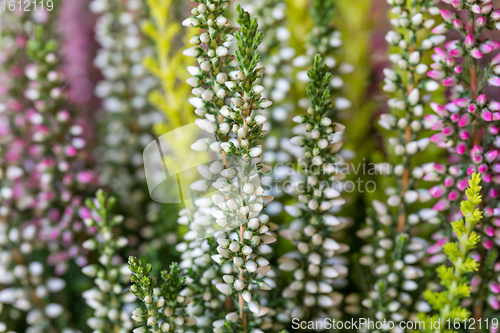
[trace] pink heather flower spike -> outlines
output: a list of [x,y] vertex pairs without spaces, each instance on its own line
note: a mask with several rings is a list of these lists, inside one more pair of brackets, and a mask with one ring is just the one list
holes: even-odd
[[[499,235],[500,220],[494,219],[495,213],[500,213],[499,191],[495,187],[495,180],[500,179],[500,164],[498,160],[500,141],[499,135],[500,127],[494,122],[500,120],[500,103],[490,99],[499,93],[495,90],[486,87],[500,87],[500,74],[496,66],[500,65],[500,54],[494,54],[489,64],[484,62],[485,55],[492,53],[500,48],[500,42],[491,40],[484,32],[488,28],[489,20],[495,17],[494,22],[500,21],[500,10],[493,11],[492,1],[472,2],[455,0],[450,3],[455,9],[468,11],[469,15],[457,15],[457,12],[448,8],[440,10],[447,29],[456,29],[458,33],[467,36],[462,40],[449,40],[442,48],[436,47],[435,52],[428,76],[448,88],[449,101],[445,104],[446,113],[439,109],[437,104],[430,103],[437,119],[432,119],[431,129],[437,132],[431,136],[431,141],[446,149],[449,154],[449,161],[445,173],[427,174],[422,178],[432,180],[438,179],[445,185],[441,188],[439,183],[430,188],[429,195],[440,198],[433,208],[452,219],[457,215],[462,193],[468,185],[466,176],[476,172],[481,173],[484,186],[483,190],[485,223],[483,230],[482,245],[487,249],[499,246],[499,242],[493,241],[495,235]],[[489,297],[490,307],[498,308],[498,299]],[[439,32],[444,31],[440,25],[433,30]],[[486,80],[482,80],[482,72],[486,72]],[[474,17],[474,22],[467,21],[467,17]],[[485,259],[478,254],[478,260]],[[500,263],[495,263],[496,267],[500,267]],[[460,129],[455,131],[457,125]]]
[[[384,202],[374,201],[375,216],[368,218],[366,230],[377,233],[377,237],[368,236],[374,250],[362,258],[363,265],[369,266],[382,281],[387,281],[386,273],[379,269],[386,266],[389,272],[407,268],[413,271],[419,263],[421,257],[414,254],[410,244],[427,243],[423,239],[417,240],[421,223],[436,223],[437,212],[430,209],[421,209],[413,203],[430,200],[429,195],[422,190],[418,181],[412,181],[424,176],[433,179],[435,175],[422,175],[422,169],[432,169],[432,165],[422,165],[419,156],[431,140],[443,145],[449,145],[448,138],[442,133],[438,133],[429,139],[418,140],[423,128],[418,124],[424,124],[425,128],[444,128],[433,119],[440,119],[435,115],[424,115],[423,111],[429,103],[426,93],[433,90],[437,82],[449,76],[442,70],[444,62],[453,62],[446,50],[437,46],[445,40],[444,33],[450,28],[450,24],[443,24],[432,29],[427,23],[421,24],[421,18],[425,17],[424,22],[430,23],[435,21],[427,18],[440,13],[434,3],[413,1],[389,1],[394,13],[399,13],[399,22],[411,20],[412,24],[397,26],[396,31],[390,31],[388,40],[391,45],[391,60],[404,59],[408,66],[401,61],[393,61],[395,68],[385,71],[384,90],[390,93],[389,109],[391,118],[397,126],[391,126],[392,132],[388,141],[389,149],[393,152],[390,163],[394,168],[393,178],[397,180]],[[391,317],[392,312],[403,320],[412,310],[401,316],[401,309],[391,309],[380,303],[376,282],[367,301],[374,304],[370,308],[376,311],[381,310],[385,316]],[[389,253],[385,247],[388,244],[400,244],[401,234],[409,234],[403,245],[406,254],[396,261],[393,255],[388,261],[386,256],[382,257],[379,253]],[[419,273],[403,282],[400,278],[389,282],[388,289],[400,290],[406,288],[404,284],[418,285]],[[436,54],[433,58],[436,63],[424,78],[420,69],[428,68],[423,60],[434,46]],[[436,114],[448,114],[449,110],[434,104],[433,109]],[[394,100],[406,101],[406,107],[402,110]],[[431,259],[442,262],[447,258],[439,254]],[[410,83],[407,77],[415,77],[415,82]],[[433,30],[437,35],[430,36],[429,30]],[[423,250],[428,244],[417,246]],[[434,193],[445,192],[438,188]],[[415,34],[423,38],[412,38]],[[388,211],[398,212],[396,216]],[[376,227],[382,222],[383,228]],[[395,38],[401,42],[395,43]],[[412,13],[410,18],[407,13]]]
[[88,0],[66,0],[61,3],[59,18],[60,31],[63,41],[61,47],[61,51],[64,61],[64,73],[69,83],[69,88],[68,95],[71,100],[79,105],[92,109],[92,103],[94,88],[96,82],[92,76],[93,70],[92,58],[96,47],[93,34],[94,25],[94,16],[87,8],[89,5]]

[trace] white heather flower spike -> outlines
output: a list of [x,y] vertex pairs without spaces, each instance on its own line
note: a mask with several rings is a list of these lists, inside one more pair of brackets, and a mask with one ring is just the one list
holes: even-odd
[[[474,173],[479,173],[482,179],[482,202],[481,207],[484,211],[484,227],[477,232],[481,247],[474,258],[480,263],[488,263],[489,267],[500,267],[500,259],[491,257],[490,253],[498,253],[500,247],[499,234],[500,199],[497,182],[500,171],[498,167],[500,140],[498,128],[500,105],[497,92],[491,95],[490,91],[497,91],[500,86],[500,56],[498,52],[499,41],[496,32],[500,27],[500,12],[496,1],[444,1],[447,5],[443,6],[440,12],[444,22],[433,29],[431,40],[445,39],[444,32],[457,38],[435,48],[427,76],[435,81],[435,86],[440,87],[447,92],[442,104],[431,103],[433,112],[424,126],[434,132],[429,141],[443,149],[440,153],[453,158],[444,159],[442,163],[429,163],[429,168],[425,168],[423,179],[437,182],[423,197],[428,200],[437,199],[433,209],[439,212],[439,216],[432,216],[429,222],[439,225],[443,229],[442,221],[447,225],[461,218],[462,202],[469,178]],[[500,308],[500,286],[496,274],[490,274],[488,270],[481,269],[472,275],[472,281],[480,281],[478,285],[474,282],[471,291],[470,299],[480,298],[485,300],[481,305],[468,304],[456,311],[467,311],[488,317],[488,313],[497,313]],[[438,243],[432,246],[433,254],[432,259],[433,263],[441,263],[446,256],[440,244],[454,235],[442,231],[433,235],[433,240]],[[448,315],[447,311],[441,310],[441,317]],[[444,251],[453,262],[449,251]],[[460,303],[456,297],[454,303]],[[467,189],[466,197],[470,194]]]
[[[328,68],[322,64],[322,58],[317,54],[313,68],[309,72],[310,82],[307,89],[312,106],[302,117],[299,126],[305,125],[305,131],[294,141],[303,145],[304,150],[300,159],[306,183],[297,185],[299,201],[296,205],[287,207],[286,211],[297,219],[290,225],[290,229],[281,231],[280,235],[291,240],[297,251],[286,254],[278,260],[280,270],[294,272],[294,279],[284,290],[282,296],[290,301],[286,307],[290,317],[298,316],[302,320],[312,320],[320,312],[333,317],[343,297],[329,288],[318,288],[318,286],[330,286],[343,281],[347,275],[346,259],[340,256],[348,247],[335,241],[335,231],[340,230],[346,226],[346,220],[332,215],[330,208],[342,201],[338,195],[330,194],[340,185],[331,172],[327,171],[337,158],[323,141],[330,137],[332,133],[341,137],[343,126],[325,120],[332,110],[332,104],[328,99],[332,90],[331,86],[321,82],[329,82],[331,75]],[[302,306],[307,307],[310,314],[307,318]],[[320,251],[311,251],[317,247],[321,247]]]
[[[194,87],[193,94],[198,97],[195,104],[199,118],[195,121],[201,129],[214,133],[220,141],[218,145],[225,153],[225,158],[199,169],[203,179],[194,182],[191,187],[202,192],[215,188],[217,192],[205,199],[197,199],[193,208],[180,216],[179,221],[189,220],[189,229],[178,249],[183,251],[181,268],[190,268],[190,279],[200,285],[186,286],[192,298],[199,300],[197,320],[206,323],[212,323],[217,329],[220,316],[225,310],[226,297],[234,298],[234,303],[242,307],[238,314],[227,314],[232,323],[257,327],[263,322],[258,317],[268,310],[253,300],[252,293],[259,292],[258,285],[268,290],[267,275],[270,268],[269,261],[262,257],[276,238],[271,234],[268,215],[260,213],[273,197],[264,196],[258,172],[264,150],[257,142],[263,135],[263,127],[268,119],[260,110],[273,104],[266,96],[264,87],[256,84],[256,79],[265,73],[255,60],[262,34],[257,31],[257,22],[237,5],[238,16],[236,20],[242,29],[235,29],[226,18],[229,1],[209,0],[194,9],[190,22],[208,32],[201,33],[194,46],[186,54],[197,58],[200,70],[189,70],[193,77],[187,81]],[[191,148],[205,152],[214,143],[198,140]],[[236,39],[237,53],[231,54],[233,49],[230,41]],[[233,56],[236,56],[240,68],[233,70]],[[204,239],[215,234],[215,244]],[[218,64],[218,74],[212,74],[214,63]],[[211,286],[214,282],[216,288],[215,293]],[[233,228],[237,228],[238,232],[232,233]]]
[[[357,233],[359,237],[367,239],[367,244],[363,247],[360,262],[375,274],[376,282],[362,304],[376,314],[376,319],[385,318],[396,322],[412,320],[418,311],[414,306],[420,295],[414,293],[418,281],[424,274],[418,265],[425,253],[425,241],[416,236],[420,228],[419,210],[415,205],[423,199],[421,193],[427,191],[418,187],[419,183],[414,180],[420,177],[421,169],[418,154],[426,149],[426,143],[419,144],[418,138],[422,129],[424,108],[430,97],[424,93],[437,90],[436,82],[424,76],[429,67],[421,62],[429,50],[444,39],[436,36],[424,36],[429,26],[435,22],[430,18],[440,11],[429,2],[395,0],[389,2],[394,15],[395,29],[387,34],[387,40],[394,53],[389,56],[393,64],[393,68],[384,70],[386,76],[384,90],[389,96],[389,114],[381,116],[380,125],[389,131],[388,149],[394,152],[392,160],[387,169],[393,172],[384,174],[396,178],[395,185],[385,189],[386,197],[385,202],[373,201],[374,215],[368,214],[365,227]],[[394,272],[413,272],[402,278]],[[390,332],[389,328],[383,328],[381,332]],[[379,289],[383,284],[384,290]],[[408,13],[412,15],[409,20]]]
[[[92,213],[88,214],[95,219],[90,219],[89,225],[98,229],[98,233],[88,241],[101,246],[93,246],[90,250],[97,250],[101,265],[96,264],[83,267],[82,272],[86,275],[94,279],[95,287],[84,292],[84,297],[87,304],[94,309],[94,316],[91,318],[92,322],[102,322],[100,328],[104,330],[114,330],[114,323],[119,316],[119,313],[114,314],[115,306],[122,308],[135,298],[128,290],[128,284],[123,284],[123,278],[128,280],[131,275],[130,270],[122,263],[112,260],[104,259],[109,257],[106,253],[116,253],[128,244],[127,239],[123,237],[115,237],[110,231],[114,226],[119,225],[123,222],[123,216],[112,216],[108,213],[113,207],[116,201],[114,197],[108,197],[102,190],[98,190],[95,200],[87,200],[86,204],[88,208]],[[128,315],[126,319],[120,318],[121,326],[130,330],[134,326]],[[56,286],[57,281],[52,281],[52,288],[61,288],[61,286]],[[115,320],[109,321],[110,317],[116,317]],[[103,236],[104,241],[97,236],[99,235]],[[96,329],[97,327],[90,327]]]
[[[176,246],[181,255],[180,269],[189,269],[188,282],[182,292],[196,303],[196,307],[191,304],[186,308],[187,314],[194,316],[200,325],[208,326],[219,319],[224,310],[225,297],[235,289],[228,281],[222,279],[228,266],[226,256],[233,252],[228,248],[230,243],[223,232],[216,237],[217,243],[210,242],[205,238],[210,237],[230,224],[229,214],[233,214],[239,209],[239,200],[229,202],[218,193],[213,195],[208,192],[214,188],[224,190],[228,184],[220,176],[226,176],[229,181],[237,174],[220,159],[209,164],[197,167],[201,177],[191,184],[190,188],[200,196],[192,205],[181,211],[178,220],[181,224],[188,225],[188,231],[184,236],[184,241]],[[232,67],[230,53],[233,38],[233,26],[228,19],[228,0],[215,1],[209,0],[199,4],[192,11],[192,15],[186,22],[197,28],[193,40],[193,47],[185,51],[185,55],[196,58],[197,66],[188,67],[189,74],[193,77],[188,79],[188,83],[196,88],[191,92],[197,97],[189,100],[196,108],[195,114],[200,118],[195,121],[201,129],[222,139],[216,143],[206,139],[196,141],[192,149],[205,152],[221,150],[228,154],[244,145],[239,141],[246,137],[244,126],[239,126],[241,137],[231,139],[234,122],[232,118],[236,111],[224,101],[235,98],[237,82],[232,79],[230,74]],[[218,63],[217,73],[213,73],[213,66]],[[164,331],[174,331],[174,327],[169,327]],[[215,291],[211,284],[218,286]],[[176,313],[173,308],[170,313]]]

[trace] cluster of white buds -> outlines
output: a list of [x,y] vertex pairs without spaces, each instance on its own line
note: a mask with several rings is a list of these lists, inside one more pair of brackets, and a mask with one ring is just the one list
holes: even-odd
[[114,332],[124,333],[129,332],[133,327],[130,316],[135,297],[127,288],[131,273],[127,266],[117,252],[128,244],[127,238],[120,236],[113,235],[113,228],[123,223],[123,216],[110,216],[110,212],[116,204],[116,200],[113,196],[109,198],[99,189],[94,200],[88,199],[86,203],[89,210],[85,212],[84,221],[88,228],[97,227],[97,234],[83,243],[85,249],[98,252],[98,263],[88,265],[82,268],[82,272],[89,277],[94,279],[95,287],[84,292],[83,296],[88,306],[94,309],[94,316],[88,319],[86,324],[97,333]]
[[[261,212],[266,203],[267,198],[263,196],[263,189],[259,185],[257,174],[251,174],[249,178],[240,174],[241,178],[236,175],[235,168],[224,169],[234,174],[226,179],[222,179],[215,183],[214,186],[222,185],[221,192],[213,197],[220,209],[212,212],[218,224],[222,227],[229,230],[237,228],[235,232],[231,233],[228,238],[217,236],[217,250],[218,254],[211,257],[219,264],[230,262],[236,269],[229,272],[223,276],[223,282],[216,285],[217,289],[226,295],[240,294],[244,301],[248,303],[249,310],[257,316],[262,316],[269,312],[267,308],[259,305],[252,295],[252,289],[270,290],[275,284],[269,279],[265,278],[270,269],[269,262],[263,255],[271,253],[269,245],[277,240],[270,231],[277,227],[269,222],[269,217]],[[235,180],[235,184],[230,182]]]
[[[0,292],[0,304],[4,305],[0,308],[4,313],[14,315],[20,311],[27,313],[25,323],[27,333],[40,333],[50,331],[60,327],[66,325],[68,321],[68,315],[63,305],[53,301],[55,294],[61,292],[66,286],[66,282],[62,279],[58,277],[45,277],[46,264],[36,261],[24,262],[19,252],[13,255],[3,250],[0,259],[0,270],[2,274],[0,282],[3,285],[9,285],[9,287],[3,288]],[[10,327],[0,322],[0,332],[12,332]],[[67,327],[64,332],[78,332]],[[16,246],[15,241],[9,240],[10,246]],[[49,272],[48,275],[53,275],[53,272]]]
[[421,188],[424,174],[424,167],[418,164],[419,154],[426,150],[430,140],[422,135],[424,127],[424,110],[431,97],[429,93],[438,89],[438,84],[426,76],[428,66],[422,62],[427,51],[444,40],[445,36],[431,35],[429,30],[436,24],[433,16],[439,13],[439,9],[434,6],[432,1],[414,1],[410,3],[399,0],[389,0],[393,17],[390,21],[394,29],[386,34],[386,41],[397,50],[389,56],[394,69],[385,68],[384,91],[391,96],[388,102],[390,113],[384,114],[380,117],[379,124],[389,132],[388,145],[392,159],[389,173],[395,178],[395,186],[385,187],[386,204],[378,201],[373,201],[374,212],[369,214],[366,227],[358,232],[358,237],[370,239],[370,244],[365,245],[362,250],[361,264],[367,266],[374,272],[377,279],[373,289],[363,304],[372,310],[376,318],[389,318],[396,321],[407,320],[418,310],[425,312],[425,304],[418,300],[418,279],[424,275],[419,265],[425,255],[426,242],[415,234],[416,226],[436,216],[430,209],[418,210],[417,205],[428,201],[432,198],[426,189]]
[[[215,234],[212,212],[215,204],[210,198],[202,197],[195,200],[194,205],[195,210],[183,209],[177,222],[181,225],[188,225],[189,229],[184,236],[184,242],[177,244],[176,248],[181,254],[180,268],[185,269],[189,272],[186,278],[186,286],[184,291],[185,295],[192,295],[192,300],[186,307],[186,313],[196,319],[196,326],[207,331],[211,331],[213,322],[222,318],[225,301],[225,297],[215,290],[214,286],[223,281],[221,275],[233,269],[229,266],[221,267],[213,261],[211,257],[216,250],[217,245],[214,238],[205,238]],[[207,189],[216,179],[223,167],[221,162],[215,161],[209,166],[202,165],[197,167],[201,174],[205,176],[204,180],[199,181],[192,187],[200,193],[206,193]]]
[[[245,6],[252,16],[259,17],[259,29],[266,32],[259,48],[262,66],[266,68],[261,84],[267,88],[262,93],[262,97],[269,97],[273,102],[273,106],[262,111],[262,115],[268,119],[263,129],[267,132],[265,140],[265,151],[262,155],[262,159],[265,164],[271,166],[271,171],[261,176],[261,183],[265,185],[266,192],[277,199],[265,207],[264,213],[272,217],[280,215],[283,211],[283,206],[288,197],[289,187],[285,186],[293,172],[293,156],[289,150],[290,146],[288,139],[291,135],[291,117],[295,108],[295,103],[288,103],[295,73],[292,63],[296,53],[295,49],[290,45],[291,34],[287,26],[286,17],[287,5],[285,1],[279,0],[260,0],[256,1],[247,1]],[[272,254],[268,252],[267,259],[271,258]]]
[[342,145],[343,125],[332,122],[331,118],[334,106],[330,98],[332,90],[330,84],[332,76],[327,66],[323,65],[323,59],[317,54],[314,63],[314,68],[309,71],[310,82],[307,89],[312,106],[308,108],[306,115],[297,116],[293,119],[298,124],[294,130],[301,134],[291,139],[292,143],[302,148],[303,154],[299,161],[305,179],[293,184],[299,202],[292,206],[286,206],[285,210],[295,219],[288,229],[279,231],[281,236],[290,240],[297,249],[282,256],[278,261],[280,270],[293,273],[293,279],[287,283],[282,295],[285,300],[286,311],[277,315],[280,322],[289,323],[294,318],[300,318],[304,320],[339,317],[338,307],[344,297],[333,289],[342,285],[348,272],[346,260],[339,255],[349,250],[348,246],[337,242],[334,234],[346,227],[349,220],[336,216],[345,201],[340,196],[341,180],[346,176],[338,171],[335,164],[339,161],[338,153]]
[[144,149],[154,138],[151,134],[154,124],[162,119],[159,112],[151,110],[148,100],[148,93],[159,84],[149,75],[142,62],[153,50],[141,32],[141,22],[148,12],[143,1],[135,0],[119,3],[109,0],[93,0],[90,4],[91,11],[98,15],[95,27],[95,38],[100,47],[94,60],[94,64],[100,71],[103,77],[95,89],[96,96],[102,100],[102,114],[100,118],[99,129],[103,139],[96,153],[99,157],[99,173],[101,182],[109,186],[118,197],[127,215],[126,225],[142,225],[145,217],[149,220],[156,218],[152,214],[154,207],[149,207],[145,201],[148,197],[144,185],[145,180],[142,153]]
[[[308,82],[308,69],[313,65],[316,54],[321,54],[332,75],[330,84],[333,93],[339,91],[343,88],[344,83],[343,76],[353,71],[353,65],[341,61],[343,57],[341,50],[343,43],[341,34],[332,23],[335,17],[337,9],[334,0],[312,0],[310,7],[310,14],[314,23],[314,27],[310,34],[306,49],[308,53],[299,56],[294,59],[294,65],[299,69],[303,69],[297,74],[297,79],[304,82]],[[350,101],[340,95],[332,96],[335,103],[334,109],[339,110],[343,110],[348,109],[351,105]],[[310,105],[309,100],[305,97],[301,102],[301,107],[306,107]]]
[[[199,118],[195,122],[202,131],[215,135],[216,141],[205,138],[197,141],[190,147],[196,151],[212,151],[220,154],[222,144],[227,142],[230,125],[224,121],[224,115],[229,116],[226,101],[235,94],[231,91],[230,74],[233,68],[233,57],[228,53],[234,41],[231,23],[227,17],[228,1],[210,1],[201,1],[191,10],[192,16],[183,21],[183,26],[199,28],[201,32],[194,35],[189,42],[195,46],[184,51],[184,55],[196,58],[197,66],[188,66],[188,71],[193,76],[186,81],[191,86],[194,97],[189,100],[195,108],[195,113]],[[226,299],[213,286],[221,282],[222,271],[230,271],[232,267],[222,267],[213,261],[211,257],[216,251],[217,244],[213,238],[205,239],[214,235],[218,228],[211,213],[216,206],[209,196],[212,186],[224,168],[224,162],[222,158],[206,165],[199,165],[197,168],[201,178],[190,185],[190,189],[196,194],[192,206],[182,210],[178,220],[179,224],[189,226],[188,232],[184,236],[184,241],[176,246],[181,255],[180,267],[188,270],[186,292],[191,295],[191,301],[186,308],[186,312],[196,319],[197,327],[209,331],[213,330],[213,323],[224,318]]]
[[[263,127],[267,118],[258,111],[270,107],[272,103],[262,96],[263,87],[255,83],[264,74],[264,68],[257,67],[260,60],[260,55],[257,50],[264,36],[258,30],[257,18],[253,18],[239,6],[237,6],[239,30],[235,34],[237,45],[235,56],[239,69],[226,84],[235,94],[226,110],[227,114],[222,116],[231,127],[230,140],[220,145],[226,157],[224,167],[219,178],[211,185],[219,191],[212,199],[219,208],[212,212],[217,224],[227,231],[217,236],[218,254],[211,257],[219,264],[232,263],[233,270],[223,276],[224,282],[217,285],[217,289],[227,296],[237,296],[239,314],[228,320],[238,329],[245,331],[250,327],[260,324],[260,328],[252,331],[256,333],[271,327],[272,323],[258,320],[271,310],[263,304],[265,298],[258,302],[254,291],[269,290],[274,283],[266,277],[270,269],[269,261],[259,254],[259,249],[264,253],[270,253],[269,245],[277,240],[270,232],[277,227],[269,222],[269,216],[260,213],[274,198],[264,195],[264,190],[260,184],[259,174],[270,167],[261,163],[263,150],[257,143],[264,135]],[[236,228],[236,232],[230,232]]]
[[[362,301],[363,306],[373,311],[373,315],[379,320],[392,320],[396,322],[407,320],[417,312],[428,313],[431,309],[429,304],[415,296],[419,294],[419,280],[425,276],[422,264],[426,260],[428,245],[427,241],[418,237],[411,237],[405,233],[394,235],[386,231],[388,226],[394,226],[394,217],[389,206],[377,200],[373,200],[373,209],[366,221],[367,226],[357,233],[358,237],[365,239],[370,239],[370,244],[365,244],[361,249],[361,256],[359,260],[362,265],[373,269],[373,275],[378,279],[372,290],[368,293],[368,297]],[[417,214],[408,215],[408,223],[415,225],[434,218],[437,214],[430,209],[423,209]]]

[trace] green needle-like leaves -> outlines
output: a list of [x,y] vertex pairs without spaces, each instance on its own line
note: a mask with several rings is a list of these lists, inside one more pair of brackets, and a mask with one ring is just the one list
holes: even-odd
[[[479,186],[481,179],[479,174],[474,173],[469,181],[469,187],[466,191],[467,199],[466,201],[461,202],[461,211],[464,219],[452,223],[452,229],[456,236],[458,241],[453,243],[448,243],[444,245],[444,251],[448,258],[452,264],[451,268],[445,265],[440,266],[437,271],[441,284],[445,289],[440,292],[435,292],[428,290],[424,293],[424,297],[431,305],[438,315],[441,320],[441,329],[435,330],[426,330],[429,332],[452,332],[446,328],[446,320],[451,319],[452,321],[465,319],[469,317],[469,312],[461,306],[462,299],[470,296],[471,289],[470,280],[466,274],[477,271],[479,267],[479,263],[468,255],[471,250],[475,248],[480,239],[479,235],[472,229],[480,222],[482,217],[482,212],[477,208],[481,203],[481,186]],[[428,316],[427,321],[432,320]]]

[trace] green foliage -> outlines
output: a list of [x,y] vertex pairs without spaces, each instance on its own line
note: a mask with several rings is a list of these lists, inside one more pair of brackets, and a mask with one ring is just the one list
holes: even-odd
[[[254,119],[248,119],[258,115],[258,109],[264,109],[270,106],[271,102],[261,96],[261,92],[255,90],[257,80],[263,76],[264,68],[257,68],[260,58],[260,53],[257,51],[262,41],[263,35],[258,29],[258,22],[256,18],[251,18],[248,12],[244,11],[240,5],[236,5],[238,16],[236,20],[239,25],[239,31],[234,33],[237,43],[237,47],[235,51],[235,57],[238,63],[238,68],[241,73],[236,81],[232,90],[236,92],[236,97],[242,101],[240,106],[234,105],[234,116],[231,116],[232,120],[240,126],[247,128],[247,133],[245,139],[254,144],[264,137],[261,124]],[[230,147],[227,152],[231,155],[247,154],[251,147],[243,147],[238,151],[232,142],[228,142]]]
[[237,4],[236,8],[238,15],[236,21],[240,26],[240,31],[237,31],[234,35],[237,41],[237,48],[235,51],[235,55],[241,71],[247,76],[247,82],[252,83],[257,79],[259,75],[255,70],[260,60],[260,54],[257,50],[263,38],[262,32],[258,31],[258,22],[257,18],[251,18],[249,13],[243,10],[241,6]]
[[[239,65],[239,69],[244,75],[244,79],[239,82],[238,87],[238,94],[248,103],[246,108],[242,108],[241,113],[242,120],[251,115],[254,110],[257,109],[256,105],[263,109],[261,105],[263,101],[260,97],[260,94],[256,94],[252,89],[257,79],[262,78],[262,72],[257,67],[261,57],[257,51],[263,39],[263,34],[258,29],[258,22],[257,18],[251,18],[249,13],[243,10],[241,6],[237,4],[236,8],[238,15],[236,22],[240,25],[239,30],[234,35],[237,42],[237,47],[235,51],[235,56]],[[251,142],[258,139],[262,138],[261,134],[247,139]],[[261,133],[257,126],[254,130],[250,130],[249,132],[257,134]]]
[[310,99],[315,112],[320,115],[324,115],[333,109],[333,103],[330,98],[331,93],[330,84],[333,75],[329,71],[328,67],[322,64],[322,59],[321,55],[317,54],[314,60],[314,67],[308,71],[308,74],[310,81],[307,87],[307,93]]
[[131,291],[144,303],[145,308],[137,308],[133,313],[133,319],[139,323],[146,323],[141,328],[143,332],[166,332],[170,331],[175,332],[178,325],[185,326],[190,326],[194,321],[183,317],[184,313],[184,308],[187,303],[186,298],[181,293],[185,286],[186,280],[183,272],[175,262],[171,264],[168,271],[162,271],[161,275],[163,282],[159,289],[156,287],[157,283],[157,278],[151,276],[152,267],[149,263],[144,266],[140,260],[131,256],[129,259],[129,268],[133,274],[130,281],[135,284],[131,287]]
[[227,321],[226,321],[222,327],[222,332],[225,333],[234,333],[234,331],[232,327],[231,322]]
[[[466,274],[479,270],[479,263],[468,255],[470,250],[474,249],[480,238],[478,234],[472,230],[482,220],[482,213],[478,208],[482,201],[481,196],[481,186],[479,186],[481,179],[479,174],[474,173],[469,181],[469,188],[466,190],[467,200],[461,202],[461,210],[464,220],[460,220],[452,223],[452,228],[457,238],[458,242],[448,243],[444,245],[444,251],[453,266],[441,265],[437,270],[438,275],[444,290],[438,293],[427,289],[424,293],[424,297],[438,314],[441,321],[442,329],[434,332],[451,332],[444,327],[444,324],[447,320],[464,319],[468,318],[470,314],[466,309],[461,306],[461,300],[470,296],[471,289],[470,280]],[[431,317],[427,316],[425,321],[430,321]],[[422,313],[419,317],[423,318],[425,317]]]
[[[132,273],[131,281],[135,284],[131,286],[131,290],[136,297],[144,303],[146,310],[145,312],[141,307],[133,311],[133,319],[140,323],[146,322],[148,325],[143,327],[144,332],[153,332],[159,329],[159,324],[156,317],[159,316],[159,306],[154,300],[154,291],[157,281],[157,277],[151,277],[150,274],[153,267],[149,263],[144,267],[141,261],[132,256],[129,259],[129,268]],[[147,326],[150,326],[154,330],[149,330]]]
[[310,12],[315,24],[319,28],[326,28],[330,27],[334,17],[335,13],[335,0],[313,0]]
[[109,220],[110,212],[116,204],[116,198],[112,196],[108,197],[102,189],[99,189],[96,193],[96,201],[89,198],[86,199],[85,204],[88,208],[96,212],[100,216],[101,220],[98,222],[94,220],[88,220],[87,224],[91,226],[97,226],[100,232],[112,231],[111,230],[112,227],[121,223],[123,218],[118,216],[113,218],[114,219]]
[[157,278],[155,277],[150,277],[150,273],[153,267],[149,263],[144,267],[139,259],[138,259],[130,255],[129,260],[129,268],[133,275],[130,280],[135,284],[131,288],[132,292],[142,301],[148,304],[151,303],[146,297],[153,294],[153,290],[156,284]]
[[194,121],[194,114],[189,110],[193,109],[187,101],[190,93],[190,87],[183,82],[188,77],[185,68],[189,65],[190,60],[182,54],[182,49],[174,51],[175,47],[174,43],[179,34],[180,28],[180,24],[173,19],[169,19],[169,15],[172,8],[172,0],[147,0],[150,19],[143,23],[142,27],[143,33],[152,40],[155,48],[154,54],[144,59],[143,64],[146,69],[160,81],[161,90],[152,90],[149,96],[149,102],[159,110],[163,112],[167,120],[166,124],[158,124],[155,128],[159,135]]
[[47,42],[44,37],[43,26],[36,26],[33,36],[28,40],[27,45],[28,54],[33,60],[42,62],[46,61],[45,57],[50,53],[56,51],[58,45],[55,39],[51,39]]

